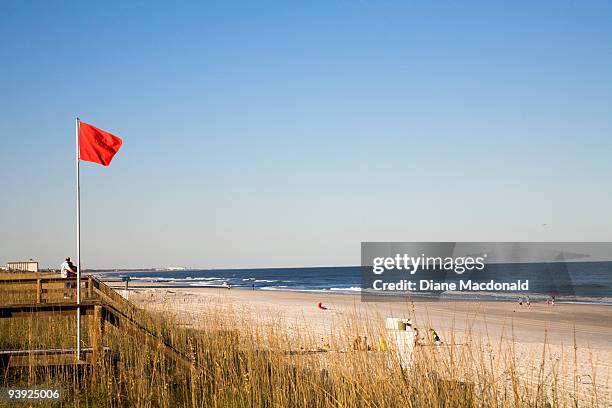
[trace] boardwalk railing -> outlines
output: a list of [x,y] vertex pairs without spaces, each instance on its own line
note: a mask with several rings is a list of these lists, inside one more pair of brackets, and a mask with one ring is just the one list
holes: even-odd
[[[76,288],[77,282],[76,278],[46,277],[48,278],[29,278],[7,279],[0,279],[0,304],[21,304],[61,303],[67,300],[76,301]],[[93,282],[95,278],[89,276],[81,280],[81,300],[89,300],[94,298],[93,287]]]
[[[179,351],[155,330],[155,321],[150,315],[121,296],[109,286],[92,276],[88,276],[81,280],[81,314],[92,316],[89,321],[90,345],[89,351],[93,350],[93,356],[87,360],[95,361],[103,347],[105,331],[104,326],[108,323],[142,343],[159,349],[168,357],[183,366],[191,366],[191,360]],[[44,313],[55,315],[76,313],[76,279],[67,279],[59,277],[50,278],[0,279],[0,318],[12,318]],[[17,365],[18,357],[25,353],[33,354],[28,350],[4,350],[5,357],[12,356],[13,366]],[[38,350],[38,354],[47,356],[43,361],[56,361],[48,357],[48,353],[43,353]],[[57,361],[65,361],[58,357]]]

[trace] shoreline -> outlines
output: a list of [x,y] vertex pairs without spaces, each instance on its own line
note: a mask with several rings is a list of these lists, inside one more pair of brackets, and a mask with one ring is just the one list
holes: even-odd
[[[531,307],[519,306],[516,302],[496,300],[469,300],[414,298],[405,300],[362,302],[360,294],[329,293],[275,290],[254,290],[233,288],[189,287],[162,285],[150,282],[145,285],[131,286],[129,298],[137,301],[148,298],[160,304],[168,303],[168,310],[174,309],[173,302],[180,298],[187,304],[198,298],[224,306],[244,308],[256,313],[269,309],[276,315],[280,309],[290,318],[300,317],[320,323],[330,323],[321,310],[316,309],[317,302],[322,302],[336,318],[353,312],[368,315],[382,314],[386,316],[403,317],[413,313],[416,319],[424,321],[431,319],[433,324],[445,330],[451,329],[449,323],[453,322],[455,331],[467,328],[465,317],[472,319],[472,329],[480,332],[484,325],[496,332],[514,325],[513,329],[519,339],[540,342],[545,328],[550,334],[550,341],[556,344],[570,344],[575,327],[577,341],[594,347],[612,350],[612,310],[608,305],[559,303],[552,306],[541,303],[532,303]],[[121,282],[107,282],[116,290],[123,290]]]
[[[533,304],[537,304],[548,296],[544,294],[518,294],[511,296],[501,297],[494,294],[486,295],[475,294],[472,298],[467,296],[463,297],[418,295],[407,296],[403,295],[383,295],[368,293],[364,294],[363,292],[359,291],[320,289],[290,289],[272,286],[266,287],[257,287],[253,288],[246,286],[232,286],[230,290],[274,292],[297,293],[306,293],[319,294],[325,296],[334,295],[357,296],[361,297],[363,295],[382,300],[377,300],[374,302],[429,302],[436,301],[453,302],[516,303],[519,298],[531,297]],[[130,280],[129,289],[147,289],[151,288],[166,289],[196,290],[204,289],[227,290],[227,287],[219,285],[191,285],[177,284],[169,282],[159,282],[139,281],[133,284]],[[612,307],[612,302],[608,301],[602,302],[575,300],[565,300],[561,299],[555,299],[555,305],[590,305],[606,307]],[[125,285],[124,281],[113,279],[109,279],[102,277],[103,281],[116,289],[122,289]]]

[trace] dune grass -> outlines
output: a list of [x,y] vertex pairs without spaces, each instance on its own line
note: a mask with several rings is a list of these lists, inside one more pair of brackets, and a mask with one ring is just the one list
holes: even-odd
[[[511,337],[498,339],[480,338],[464,332],[459,340],[453,333],[441,346],[422,339],[409,360],[397,353],[378,317],[359,316],[356,311],[343,327],[337,327],[325,345],[312,348],[304,345],[321,343],[312,333],[290,334],[282,321],[263,325],[242,312],[211,304],[206,315],[200,317],[196,329],[183,327],[171,314],[142,313],[139,317],[142,325],[187,359],[188,364],[177,364],[161,347],[147,346],[111,324],[105,323],[103,343],[109,350],[96,366],[34,366],[1,370],[0,387],[61,387],[64,391],[64,406],[103,407],[243,407],[341,407],[548,407],[607,406],[607,395],[600,394],[594,386],[587,389],[576,381],[576,362],[554,357],[545,339],[539,357],[530,363],[532,370],[526,373],[521,367],[524,357]],[[76,337],[74,316],[54,314],[31,314],[26,317],[0,318],[0,350],[51,348],[72,348]],[[90,346],[89,327],[94,325],[91,316],[83,318],[82,346]],[[357,347],[350,342],[357,333],[363,337]],[[426,328],[428,322],[416,322]]]
[[[306,407],[340,406],[361,407],[403,406],[422,407],[492,407],[577,406],[579,400],[570,392],[561,391],[561,371],[554,379],[543,376],[527,379],[518,376],[512,342],[494,344],[465,341],[459,346],[424,344],[416,348],[412,361],[402,362],[394,350],[378,351],[377,340],[386,333],[371,325],[366,347],[360,349],[300,350],[299,344],[280,327],[260,326],[241,320],[240,316],[212,310],[200,323],[198,330],[180,328],[167,316],[150,317],[149,326],[191,361],[190,368],[178,365],[158,348],[149,348],[112,326],[106,325],[104,342],[112,351],[95,367],[30,367],[4,371],[0,386],[58,386],[65,389],[65,406],[207,407],[211,406]],[[73,316],[30,316],[26,318],[0,319],[0,349],[24,349],[44,347],[72,347],[75,337]],[[591,395],[583,405],[605,405],[596,395]],[[355,332],[355,327],[338,328],[339,338]],[[356,319],[348,325],[363,325],[362,319]],[[83,333],[84,345],[89,341],[86,327]],[[547,359],[545,347],[541,359]]]

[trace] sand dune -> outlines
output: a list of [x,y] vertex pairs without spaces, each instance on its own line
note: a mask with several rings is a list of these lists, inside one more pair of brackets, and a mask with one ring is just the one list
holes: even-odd
[[[501,360],[503,355],[510,352],[516,360],[520,375],[525,378],[548,377],[552,378],[556,375],[563,380],[558,385],[559,391],[590,395],[591,387],[596,386],[599,396],[608,395],[612,401],[609,381],[612,377],[612,307],[599,305],[569,304],[532,304],[531,308],[508,302],[431,301],[421,300],[413,301],[364,303],[358,295],[325,294],[295,292],[200,288],[151,288],[131,290],[130,299],[150,310],[155,310],[175,314],[178,322],[197,328],[203,315],[224,310],[238,317],[237,327],[246,331],[250,325],[266,325],[285,328],[295,340],[293,347],[309,348],[318,347],[347,348],[355,335],[367,335],[368,327],[382,326],[385,317],[411,317],[419,329],[422,337],[426,337],[429,327],[434,328],[441,336],[444,343],[459,347],[466,342],[471,342]],[[500,380],[504,378],[506,367],[500,363]],[[329,310],[321,310],[316,306],[321,301]],[[376,342],[370,340],[374,348]]]

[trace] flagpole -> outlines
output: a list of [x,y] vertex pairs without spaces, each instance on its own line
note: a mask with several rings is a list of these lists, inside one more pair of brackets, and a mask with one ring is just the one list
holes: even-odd
[[80,310],[81,298],[81,275],[80,252],[80,174],[80,161],[79,157],[80,145],[79,137],[80,129],[80,120],[77,116],[75,130],[76,154],[76,246],[77,256],[76,260],[77,276],[77,304],[76,327],[76,358],[79,362],[81,354],[80,334],[81,322]]

